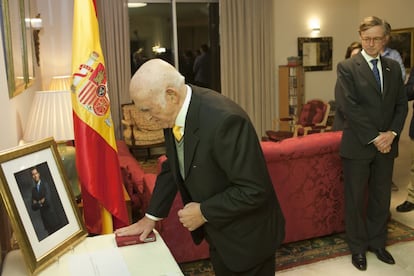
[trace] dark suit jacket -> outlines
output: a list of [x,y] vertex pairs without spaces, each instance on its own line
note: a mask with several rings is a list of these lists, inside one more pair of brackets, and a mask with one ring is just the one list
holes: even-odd
[[[51,194],[50,187],[48,183],[42,180],[39,187],[39,191],[37,190],[36,185],[32,188],[32,209],[36,211],[36,210],[40,210],[41,217],[46,230],[50,234],[56,231],[59,227],[59,220],[57,216],[54,208],[51,204]],[[39,203],[33,203],[33,199],[34,200],[38,201],[44,198],[45,200],[42,205]]]
[[[407,95],[408,101],[414,100],[414,68],[412,68],[410,74],[409,78],[405,86],[406,93]],[[409,131],[409,135],[411,139],[414,139],[414,112],[413,115],[411,119]],[[413,109],[414,107],[414,102],[413,104]]]
[[147,212],[158,217],[166,217],[178,188],[185,204],[192,201],[201,203],[201,209],[208,222],[202,227],[192,233],[194,241],[199,244],[203,237],[213,244],[228,267],[235,271],[243,271],[274,255],[276,249],[284,238],[284,219],[268,173],[264,157],[254,128],[247,115],[238,105],[216,92],[192,85],[193,92],[186,119],[184,142],[184,153],[185,181],[180,177],[175,144],[171,129],[164,130],[168,160],[163,164],[161,173],[158,177],[151,201]]
[[[383,92],[380,91],[372,71],[361,53],[350,59],[345,60],[339,63],[337,67],[337,72],[338,76],[335,89],[335,95],[338,106],[343,113],[345,118],[342,140],[340,150],[341,156],[353,159],[362,159],[374,157],[377,152],[376,148],[373,144],[369,144],[380,132],[390,130],[395,132],[399,135],[403,128],[407,111],[407,99],[402,81],[401,70],[398,63],[390,59],[381,57],[383,80]],[[386,156],[394,159],[398,154],[398,136],[393,142],[391,151]]]

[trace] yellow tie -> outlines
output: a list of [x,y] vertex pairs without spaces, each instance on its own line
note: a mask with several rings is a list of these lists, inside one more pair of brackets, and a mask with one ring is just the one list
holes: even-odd
[[178,142],[181,141],[182,138],[181,129],[183,127],[175,125],[173,128],[173,130],[172,130],[175,137]]

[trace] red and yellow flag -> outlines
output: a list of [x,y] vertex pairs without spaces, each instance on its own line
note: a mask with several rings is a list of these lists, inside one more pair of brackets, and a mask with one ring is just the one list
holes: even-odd
[[128,216],[124,198],[113,123],[110,110],[110,103],[107,91],[107,83],[106,70],[101,46],[95,0],[75,0],[74,5],[72,59],[72,74],[73,78],[72,93],[72,99],[76,156],[76,164],[81,185],[85,221],[88,232],[97,234],[113,232],[112,224],[110,219],[110,227],[103,217],[111,218],[111,216],[103,216],[102,207],[109,212],[114,220],[113,225],[117,228],[128,224]]

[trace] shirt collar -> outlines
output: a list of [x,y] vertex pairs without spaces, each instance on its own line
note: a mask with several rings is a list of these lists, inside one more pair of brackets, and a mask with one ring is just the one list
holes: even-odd
[[366,50],[362,50],[361,53],[370,66],[373,64],[370,61],[373,59],[378,59],[378,64],[377,62],[378,66],[382,63],[381,62],[380,56],[379,53],[376,57],[372,57],[368,55],[365,51]]
[[192,90],[190,86],[186,85],[186,96],[182,106],[179,112],[175,121],[175,125],[180,126],[182,127],[182,131],[184,132],[185,126],[185,121],[188,110],[191,97],[192,93]]

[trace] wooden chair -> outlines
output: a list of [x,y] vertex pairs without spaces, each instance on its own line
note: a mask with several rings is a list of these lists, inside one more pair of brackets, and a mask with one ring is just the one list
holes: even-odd
[[[304,104],[298,118],[294,117],[295,116],[285,118],[273,119],[273,130],[267,130],[266,133],[267,137],[265,139],[276,142],[288,138],[299,136],[303,136],[314,133],[318,133],[326,131],[331,128],[327,126],[327,122],[330,110],[330,104],[321,100],[316,99],[308,101],[306,104]],[[291,127],[291,131],[275,130],[278,129],[278,125],[280,121],[286,122],[286,121],[290,122]]]

